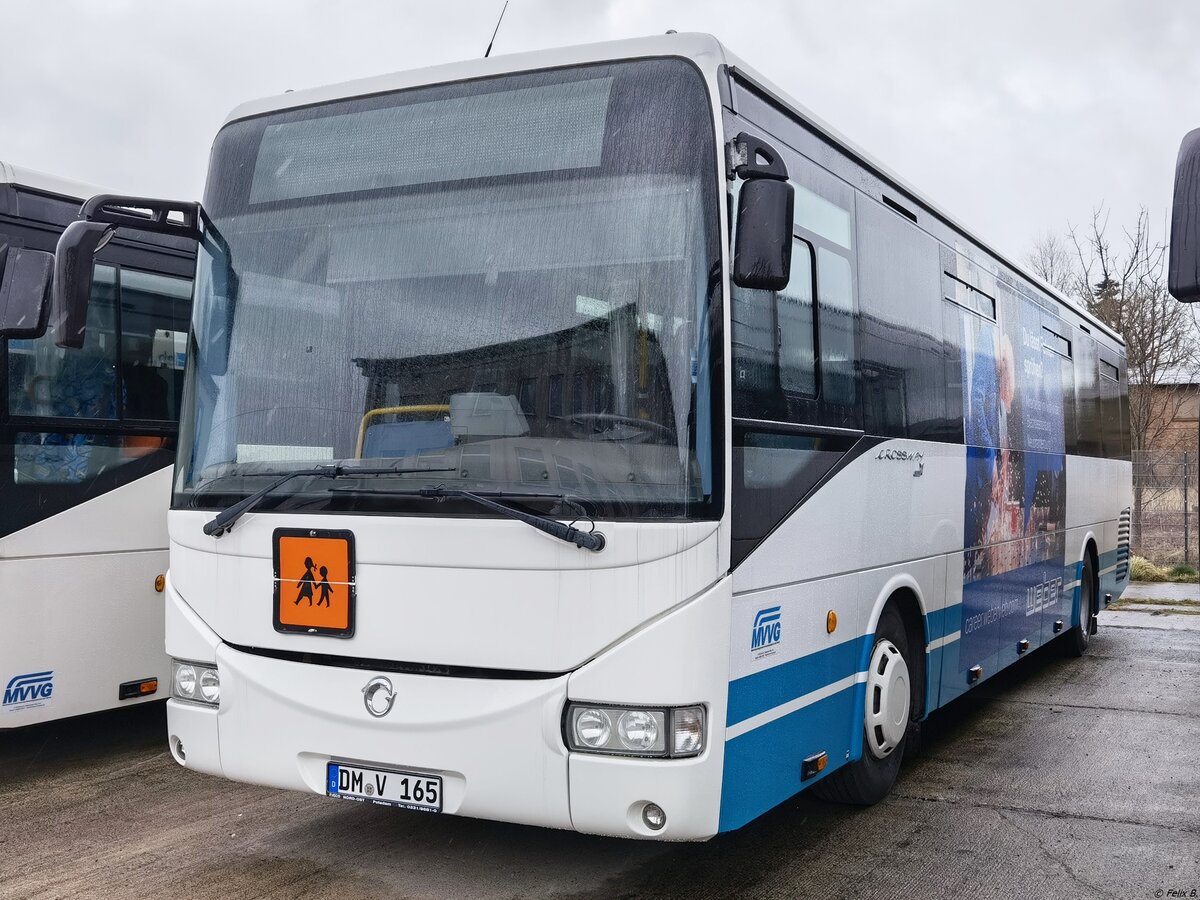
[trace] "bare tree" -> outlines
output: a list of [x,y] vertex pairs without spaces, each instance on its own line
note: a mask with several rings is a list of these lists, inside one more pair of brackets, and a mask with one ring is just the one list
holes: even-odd
[[1042,232],[1035,240],[1032,248],[1026,255],[1025,262],[1033,273],[1053,288],[1079,302],[1076,297],[1080,273],[1078,269],[1076,251],[1069,241],[1054,232]]

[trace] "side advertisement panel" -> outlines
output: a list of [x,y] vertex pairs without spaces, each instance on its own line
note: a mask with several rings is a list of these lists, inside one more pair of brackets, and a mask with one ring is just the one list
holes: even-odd
[[[1062,605],[1064,590],[1066,495],[1063,370],[1059,356],[1047,346],[1043,323],[1047,311],[994,278],[983,288],[996,294],[990,305],[975,303],[975,309],[994,309],[996,321],[954,302],[945,304],[946,315],[959,318],[966,459],[963,579],[958,640],[947,643],[942,654],[942,704],[968,689],[976,679],[972,667],[980,666],[984,678],[1052,637],[1052,621]],[[972,266],[965,276],[978,284],[980,273]]]

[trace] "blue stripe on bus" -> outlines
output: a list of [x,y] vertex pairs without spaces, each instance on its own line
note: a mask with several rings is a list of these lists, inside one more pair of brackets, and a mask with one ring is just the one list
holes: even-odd
[[946,635],[959,630],[961,621],[961,604],[952,604],[942,609],[932,611],[925,617],[926,639],[930,643]]
[[872,634],[848,640],[816,652],[732,681],[729,686],[727,724],[733,725],[866,669],[873,640]]
[[[823,776],[831,772],[853,754],[848,723],[862,721],[864,685],[857,684],[728,741],[725,747],[719,829],[725,831],[738,828],[815,782],[817,777],[801,783],[801,765],[805,758],[822,751],[828,754],[830,764]],[[861,737],[859,733],[859,750],[861,754]]]
[[940,707],[943,658],[948,651],[948,647],[956,647],[956,642],[950,645],[944,645],[931,651],[927,655],[927,677],[924,714],[927,716]]

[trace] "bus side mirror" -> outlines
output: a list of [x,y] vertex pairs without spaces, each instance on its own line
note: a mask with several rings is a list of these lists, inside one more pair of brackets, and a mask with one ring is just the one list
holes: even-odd
[[48,252],[11,247],[0,259],[0,338],[28,339],[41,337],[46,331],[54,256]]
[[738,287],[777,291],[786,287],[790,277],[794,191],[788,182],[763,179],[746,182],[740,191],[737,215],[737,238],[734,252],[733,281]]
[[734,284],[742,288],[778,291],[787,286],[790,275],[794,202],[794,189],[787,181],[787,170],[776,150],[759,138],[741,132],[729,146],[731,173],[746,180],[739,191],[732,277]]
[[91,294],[94,256],[111,238],[115,230],[113,225],[98,222],[76,221],[69,224],[60,237],[56,248],[53,284],[51,295],[51,319],[58,347],[79,349],[84,343],[87,312]]
[[1180,302],[1200,302],[1200,129],[1195,129],[1184,136],[1177,160],[1175,179],[1168,268],[1168,290]]

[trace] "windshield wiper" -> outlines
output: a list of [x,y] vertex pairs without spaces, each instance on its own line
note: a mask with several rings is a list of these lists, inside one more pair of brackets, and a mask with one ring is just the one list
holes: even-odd
[[[299,477],[318,477],[329,478],[356,477],[362,475],[401,475],[421,473],[438,473],[458,471],[454,468],[422,468],[404,469],[393,467],[372,468],[332,464],[294,471],[281,475],[265,487],[228,507],[203,526],[203,532],[216,538],[231,530],[234,523],[245,513],[257,505],[278,488],[287,482]],[[258,474],[279,474],[275,473],[253,473]]]
[[603,534],[594,530],[582,531],[569,524],[564,524],[550,517],[522,511],[498,502],[490,497],[518,499],[528,498],[553,499],[581,508],[577,503],[564,495],[546,493],[526,494],[499,492],[488,492],[490,496],[461,489],[440,486],[423,488],[410,492],[416,496],[444,499],[452,497],[466,499],[479,505],[526,524],[553,537],[572,544],[580,548],[598,552],[605,548],[606,540]]

